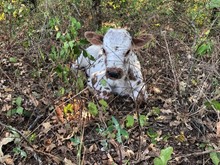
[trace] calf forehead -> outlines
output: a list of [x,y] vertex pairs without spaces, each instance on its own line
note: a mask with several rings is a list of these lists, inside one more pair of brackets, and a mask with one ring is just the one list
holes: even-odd
[[113,49],[114,51],[118,49],[121,50],[130,48],[130,47],[132,43],[132,38],[128,32],[124,29],[110,29],[105,35],[103,41],[103,46],[106,48]]

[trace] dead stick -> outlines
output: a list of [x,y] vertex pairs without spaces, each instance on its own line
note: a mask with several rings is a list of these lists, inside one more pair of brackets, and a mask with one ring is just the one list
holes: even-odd
[[219,152],[220,151],[220,147],[218,147],[218,148],[210,150],[199,152],[187,154],[175,157],[177,158],[177,159],[185,157],[196,156],[207,154],[214,152]]

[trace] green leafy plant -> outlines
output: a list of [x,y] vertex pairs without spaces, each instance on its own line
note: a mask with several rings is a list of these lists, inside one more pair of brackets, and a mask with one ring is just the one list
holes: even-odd
[[211,152],[210,155],[210,157],[214,165],[219,165],[220,161],[220,154],[217,152]]
[[64,111],[64,115],[67,115],[67,113],[73,113],[73,105],[71,104],[67,104],[64,108],[63,113]]
[[210,157],[214,165],[219,165],[220,161],[220,154],[217,152],[211,152],[210,155]]
[[126,120],[126,127],[132,127],[134,124],[134,117],[130,115],[127,115]]
[[[50,19],[49,24],[50,28],[56,32],[56,40],[58,40],[60,44],[57,46],[53,46],[51,49],[50,58],[54,61],[62,61],[64,62],[70,59],[70,60],[74,58],[74,59],[78,57],[81,53],[81,46],[82,46],[88,43],[88,42],[83,39],[79,40],[77,39],[78,31],[81,27],[81,25],[75,18],[71,17],[69,19],[69,25],[67,29],[66,29],[64,34],[60,29],[59,31],[59,27],[61,23],[60,18],[56,17]],[[85,51],[83,51],[84,53],[82,54],[85,56],[89,56],[89,55],[85,53]]]
[[[213,164],[215,165],[219,165],[220,161],[220,153],[216,152],[210,152],[210,154],[209,154]],[[210,145],[209,144],[207,148],[209,150],[213,150],[213,147]],[[205,144],[206,145],[207,147],[207,144]]]
[[137,118],[136,115],[131,116],[133,115],[127,115],[126,120],[126,124],[125,122],[126,127],[133,127],[135,123],[135,122],[139,124],[140,124],[141,128],[142,127],[147,124],[147,116],[145,115],[141,115],[140,113],[139,118],[139,123],[138,120],[135,118]]
[[139,118],[139,122],[141,127],[142,127],[147,124],[147,119],[148,119],[146,115],[140,115]]
[[156,144],[157,141],[156,140],[157,136],[158,138],[158,134],[153,128],[149,128],[147,131],[147,134],[150,138],[152,143],[155,144]]
[[29,143],[30,142],[34,142],[35,141],[37,137],[36,133],[31,134],[28,138]]
[[15,57],[10,57],[9,60],[11,63],[16,63],[17,62],[17,58]]
[[27,153],[23,150],[22,150],[20,146],[18,147],[13,148],[13,152],[17,155],[20,155],[22,157],[20,158],[27,157]]
[[93,115],[94,116],[98,115],[98,110],[96,104],[92,102],[90,102],[89,101],[88,106],[89,113]]
[[112,116],[112,121],[114,125],[114,127],[117,131],[117,133],[116,138],[119,143],[122,143],[122,136],[126,138],[127,140],[129,136],[129,135],[127,131],[121,128],[121,127],[118,122],[114,116]]
[[196,52],[195,52],[197,56],[201,57],[207,54],[211,54],[213,50],[213,42],[211,40],[207,40],[203,42],[197,46]]
[[15,101],[12,103],[15,104],[16,108],[14,109],[12,109],[7,112],[7,116],[11,116],[16,114],[23,115],[24,113],[24,109],[21,105],[22,101],[22,98],[21,97],[17,97]]
[[106,112],[107,107],[108,109],[108,104],[105,100],[101,99],[100,101],[99,99],[99,104],[100,104],[103,111]]
[[57,74],[64,82],[68,82],[68,77],[70,70],[70,68],[69,67],[65,65],[66,66],[62,66],[60,63],[55,69],[55,70]]
[[213,107],[215,110],[220,111],[220,102],[219,102],[215,100],[211,100],[210,102],[205,102],[205,106],[208,108],[209,108]]
[[81,164],[81,160],[82,150],[82,145],[83,145],[80,139],[80,137],[76,136],[72,138],[70,138],[70,140],[77,149],[77,160],[78,164]]
[[171,155],[173,152],[173,148],[172,147],[168,147],[166,148],[161,150],[160,156],[154,159],[154,165],[167,165],[167,162],[171,159]]
[[218,0],[210,0],[209,4],[208,2],[208,7],[212,8],[211,9],[215,8],[219,8],[220,6],[220,1]]
[[107,136],[107,138],[112,138],[116,139],[119,143],[122,143],[123,141],[122,137],[123,138],[128,139],[129,137],[129,135],[127,131],[121,127],[117,120],[113,115],[112,117],[112,121],[111,119],[108,123],[108,125],[107,129],[102,128],[98,128],[97,131],[103,136]]

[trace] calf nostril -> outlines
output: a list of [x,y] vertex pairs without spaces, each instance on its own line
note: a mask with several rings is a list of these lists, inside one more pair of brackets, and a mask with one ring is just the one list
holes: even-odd
[[106,76],[111,79],[119,79],[123,76],[121,76],[121,72],[113,71],[111,71],[107,70],[106,72]]

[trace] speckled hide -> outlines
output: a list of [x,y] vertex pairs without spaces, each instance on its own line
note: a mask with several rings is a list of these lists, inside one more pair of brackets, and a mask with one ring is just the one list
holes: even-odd
[[136,55],[133,50],[136,48],[140,48],[144,46],[147,41],[146,37],[140,38],[132,38],[127,30],[123,29],[109,29],[104,36],[97,34],[93,32],[85,32],[85,38],[93,45],[86,49],[87,53],[93,56],[95,60],[91,60],[88,58],[83,56],[83,52],[79,57],[71,68],[76,69],[85,68],[88,78],[88,86],[94,89],[95,95],[99,98],[108,99],[110,93],[115,93],[121,95],[128,95],[135,101],[139,100],[146,101],[147,97],[147,93],[145,88],[145,84],[143,81],[143,76],[142,76],[140,63]]

